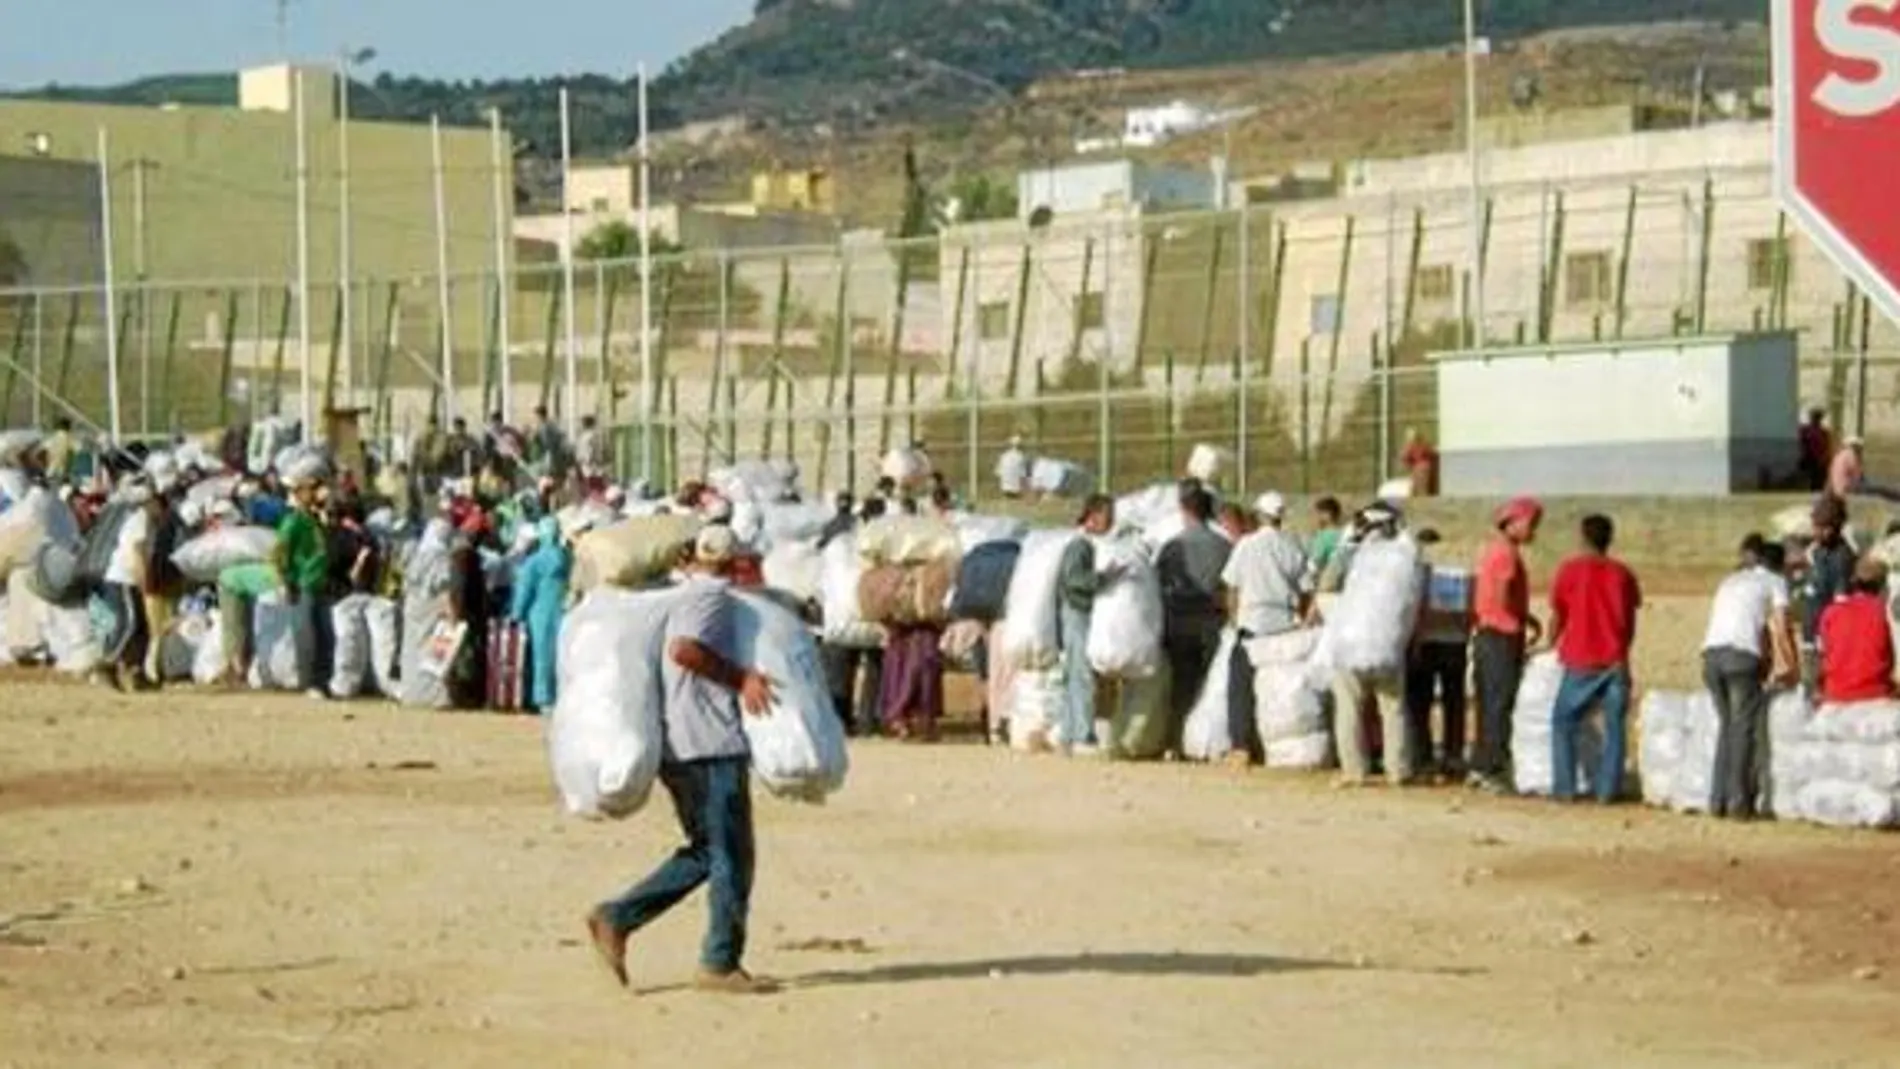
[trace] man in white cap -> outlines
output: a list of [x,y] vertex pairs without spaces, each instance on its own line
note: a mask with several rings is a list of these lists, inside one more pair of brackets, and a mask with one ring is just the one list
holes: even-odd
[[1000,492],[1005,498],[1020,499],[1026,491],[1030,473],[1030,460],[1022,448],[1022,439],[1020,435],[1011,435],[1007,448],[998,461],[996,472]]
[[1230,663],[1228,698],[1229,727],[1233,748],[1229,761],[1240,766],[1264,762],[1264,749],[1255,718],[1254,666],[1246,648],[1246,642],[1299,629],[1309,610],[1311,594],[1306,554],[1298,539],[1283,528],[1287,504],[1281,494],[1269,492],[1258,497],[1253,508],[1260,527],[1237,543],[1220,577],[1228,592],[1230,616],[1239,634]]
[[766,715],[773,699],[773,684],[764,674],[736,662],[733,605],[728,578],[739,543],[729,527],[705,527],[682,565],[687,578],[666,613],[665,634],[662,784],[671,795],[686,843],[654,872],[617,899],[599,905],[587,918],[587,929],[598,952],[622,986],[628,982],[625,958],[628,937],[657,919],[702,884],[710,883],[709,916],[695,987],[729,995],[768,993],[774,986],[751,976],[742,967],[754,866],[754,838],[749,789],[749,750],[740,717]]

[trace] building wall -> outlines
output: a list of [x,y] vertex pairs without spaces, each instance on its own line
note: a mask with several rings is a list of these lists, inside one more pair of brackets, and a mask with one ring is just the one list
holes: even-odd
[[24,157],[0,156],[0,287],[39,285],[63,286],[96,282],[103,272],[99,244],[99,189],[96,169],[80,163]]
[[575,166],[571,171],[565,204],[570,212],[609,216],[630,213],[637,209],[639,201],[637,168],[626,164],[612,164],[601,166]]

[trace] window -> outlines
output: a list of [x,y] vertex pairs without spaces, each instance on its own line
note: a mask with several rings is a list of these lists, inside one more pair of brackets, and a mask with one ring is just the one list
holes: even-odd
[[1748,245],[1748,288],[1753,291],[1766,291],[1775,289],[1778,271],[1782,276],[1782,285],[1786,285],[1793,266],[1787,238],[1751,240]]
[[978,332],[981,340],[989,341],[1003,339],[1010,335],[1010,303],[1006,301],[980,303],[978,310]]
[[1337,295],[1327,294],[1312,297],[1310,302],[1309,333],[1314,336],[1335,334],[1340,328],[1340,300]]
[[1098,291],[1085,293],[1075,299],[1075,312],[1079,329],[1084,330],[1102,329],[1105,324],[1105,294]]
[[1417,282],[1417,297],[1419,302],[1429,304],[1449,304],[1455,300],[1455,280],[1453,268],[1448,264],[1425,265],[1420,270]]
[[1572,253],[1565,260],[1565,304],[1572,306],[1595,306],[1609,303],[1613,295],[1611,260],[1607,251]]

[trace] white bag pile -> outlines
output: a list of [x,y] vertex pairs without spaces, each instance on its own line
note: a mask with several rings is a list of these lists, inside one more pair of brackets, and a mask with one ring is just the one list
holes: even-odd
[[819,579],[823,637],[828,644],[849,648],[873,649],[882,646],[884,635],[882,627],[863,620],[859,606],[858,589],[862,566],[855,536],[848,534],[830,541],[820,555],[820,575]]
[[[1716,754],[1721,726],[1712,696],[1705,690],[1681,692],[1651,690],[1644,698],[1638,728],[1638,765],[1644,803],[1684,813],[1709,813],[1712,808]],[[1782,813],[1791,800],[1787,791],[1794,785],[1791,763],[1812,714],[1804,693],[1796,689],[1771,692],[1766,739],[1762,739],[1770,765],[1757,811]]]
[[1008,720],[1009,743],[1012,749],[1023,752],[1036,752],[1052,748],[1060,743],[1060,729],[1065,691],[1062,672],[1058,669],[1031,669],[1018,672],[1014,676]]
[[1228,718],[1229,676],[1231,663],[1237,640],[1237,631],[1231,627],[1224,630],[1205,682],[1184,723],[1182,735],[1183,756],[1189,760],[1214,761],[1224,757],[1233,749]]
[[1098,573],[1118,572],[1097,594],[1092,611],[1086,652],[1091,667],[1102,676],[1140,680],[1152,678],[1162,665],[1162,628],[1165,621],[1158,578],[1141,547],[1131,539],[1097,539],[1094,557]]
[[1248,652],[1254,666],[1256,722],[1269,768],[1312,770],[1325,768],[1332,762],[1333,746],[1322,694],[1309,685],[1307,665],[1321,638],[1318,629],[1303,629],[1249,641]]
[[277,533],[269,528],[253,526],[231,526],[209,531],[185,543],[172,555],[172,562],[188,580],[203,583],[214,583],[224,570],[233,566],[266,562],[271,559],[277,543]]
[[76,544],[80,538],[77,523],[66,504],[43,487],[34,487],[0,517],[0,574],[9,574],[17,569],[30,566],[40,545],[49,541],[64,545]]
[[768,598],[740,592],[735,599],[734,654],[740,663],[754,666],[774,681],[774,699],[770,712],[762,717],[745,716],[742,723],[750,746],[753,769],[770,793],[791,800],[819,803],[842,786],[849,766],[842,722],[835,709],[815,642],[798,618]]
[[1051,668],[1060,657],[1058,582],[1062,556],[1079,533],[1071,529],[1034,531],[1026,538],[1006,598],[1004,618],[999,628],[997,654],[1028,671]]
[[1416,618],[1421,590],[1418,547],[1407,534],[1396,538],[1366,541],[1357,548],[1346,584],[1327,618],[1329,663],[1335,668],[1370,674],[1395,674],[1402,670]]
[[1797,720],[1792,713],[1785,714],[1781,739],[1770,739],[1774,749],[1775,814],[1779,817],[1844,828],[1900,828],[1900,701],[1887,700],[1839,705],[1822,705],[1811,716]]
[[[1512,716],[1512,764],[1515,788],[1519,794],[1549,796],[1553,789],[1553,711],[1563,672],[1554,655],[1544,654],[1533,658],[1526,664]],[[1579,730],[1576,752],[1579,766],[1576,782],[1579,793],[1590,791],[1602,749],[1601,718],[1591,715]]]
[[557,700],[546,727],[552,775],[569,814],[591,819],[629,817],[646,803],[659,772],[664,746],[661,707],[664,700],[661,670],[667,609],[677,595],[671,590],[640,592],[601,588],[588,594],[564,619],[557,662]]
[[280,591],[272,591],[254,600],[252,628],[254,656],[249,675],[249,687],[258,690],[302,691],[316,681],[306,680],[306,671],[314,662],[315,636],[311,628],[308,605],[288,603]]
[[1080,498],[1094,491],[1095,480],[1093,474],[1076,463],[1050,458],[1038,458],[1032,463],[1030,475],[1030,487],[1033,492],[1049,496],[1065,498]]

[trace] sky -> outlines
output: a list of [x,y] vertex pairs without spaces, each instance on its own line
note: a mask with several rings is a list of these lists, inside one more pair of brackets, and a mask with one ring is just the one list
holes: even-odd
[[[326,60],[347,48],[373,47],[379,54],[366,71],[462,78],[580,73],[629,74],[641,60],[656,70],[748,17],[755,0],[287,0],[289,51],[303,59]],[[8,31],[0,34],[0,87],[21,88],[47,84],[104,85],[165,73],[231,71],[280,59],[276,0],[6,0]]]

